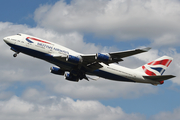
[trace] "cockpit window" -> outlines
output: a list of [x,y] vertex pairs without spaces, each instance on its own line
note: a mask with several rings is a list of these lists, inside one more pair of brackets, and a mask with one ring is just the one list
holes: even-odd
[[21,34],[19,32],[17,35],[21,36]]

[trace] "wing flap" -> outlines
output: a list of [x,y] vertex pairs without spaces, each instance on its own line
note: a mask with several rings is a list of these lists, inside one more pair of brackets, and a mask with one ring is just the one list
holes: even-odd
[[147,79],[160,82],[161,81],[170,79],[176,76],[170,75],[161,75],[163,76],[159,75],[157,76],[142,76],[146,79]]
[[97,62],[93,62],[95,63],[89,64],[85,67],[87,67],[93,71],[102,67],[104,67],[102,65]]

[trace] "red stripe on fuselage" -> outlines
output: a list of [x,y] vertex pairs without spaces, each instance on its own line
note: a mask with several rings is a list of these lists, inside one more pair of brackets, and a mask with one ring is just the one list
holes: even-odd
[[44,43],[51,44],[51,43],[41,40],[40,40],[36,38],[27,37],[27,39],[35,40],[36,41]]
[[142,68],[147,75],[152,76],[156,76],[156,74],[154,72],[150,71],[149,70],[144,67],[146,66],[142,66]]

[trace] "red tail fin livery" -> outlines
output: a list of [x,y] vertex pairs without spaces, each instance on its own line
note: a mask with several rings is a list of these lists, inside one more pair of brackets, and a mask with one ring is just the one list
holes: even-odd
[[144,74],[143,76],[145,79],[159,82],[161,84],[162,84],[165,82],[163,81],[174,77],[176,76],[168,75],[163,75],[163,74],[172,61],[174,59],[172,58],[167,56],[163,56],[163,57],[157,59],[151,62],[146,64],[136,70],[143,72],[141,73]]
[[173,58],[166,56],[164,56],[160,58],[147,64],[143,66],[142,67],[142,68],[146,74],[150,76],[163,75],[163,74],[168,66],[169,66],[173,59]]

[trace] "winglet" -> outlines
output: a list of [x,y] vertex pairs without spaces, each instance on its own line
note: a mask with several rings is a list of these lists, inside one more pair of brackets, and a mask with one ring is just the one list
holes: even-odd
[[146,47],[146,48],[139,49],[145,52],[149,51],[151,48],[150,47]]

